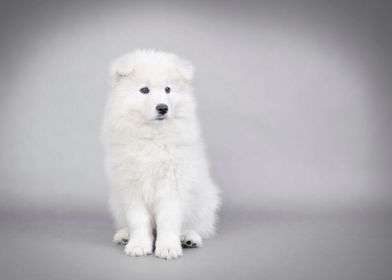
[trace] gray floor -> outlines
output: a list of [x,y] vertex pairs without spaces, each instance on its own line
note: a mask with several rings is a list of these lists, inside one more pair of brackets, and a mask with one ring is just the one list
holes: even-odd
[[20,211],[1,211],[0,252],[0,278],[5,280],[24,279],[150,279],[158,278],[165,279],[339,279],[373,280],[392,278],[392,228],[388,213],[364,213],[308,214],[267,211],[231,211],[224,209],[221,214],[219,233],[216,237],[205,242],[205,247],[200,249],[187,249],[181,259],[174,261],[163,261],[152,256],[136,258],[127,257],[122,252],[122,247],[111,243],[112,232],[110,218],[105,211],[92,213],[77,211],[54,213],[47,211],[24,213]]

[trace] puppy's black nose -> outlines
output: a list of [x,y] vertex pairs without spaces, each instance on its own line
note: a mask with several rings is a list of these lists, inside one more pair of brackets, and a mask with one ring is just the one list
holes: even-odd
[[161,104],[163,103],[159,104],[156,106],[156,110],[160,113],[158,114],[165,115],[168,111],[168,106],[165,104]]

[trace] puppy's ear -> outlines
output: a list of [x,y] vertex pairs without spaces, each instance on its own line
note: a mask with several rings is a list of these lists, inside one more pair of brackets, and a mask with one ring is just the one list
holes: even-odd
[[123,56],[113,61],[110,67],[110,75],[113,87],[114,86],[116,86],[120,80],[124,78],[129,77],[132,73],[134,69],[134,65],[132,57],[133,56],[129,54],[124,56]]
[[178,58],[176,64],[177,70],[180,75],[184,80],[188,82],[192,80],[194,76],[194,68],[191,62],[188,61],[183,59]]

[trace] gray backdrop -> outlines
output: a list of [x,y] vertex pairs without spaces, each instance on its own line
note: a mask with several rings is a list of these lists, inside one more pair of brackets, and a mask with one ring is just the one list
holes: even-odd
[[[209,272],[218,277],[222,273],[236,277],[246,271],[256,277],[261,270],[272,278],[282,276],[281,263],[287,261],[287,275],[300,279],[315,277],[305,273],[308,261],[328,279],[372,275],[372,279],[388,279],[387,264],[381,260],[390,255],[390,247],[372,243],[374,235],[379,234],[389,243],[391,235],[389,224],[392,197],[391,182],[392,99],[391,66],[391,4],[379,1],[81,1],[8,1],[0,10],[1,61],[0,70],[0,215],[4,223],[2,234],[5,246],[1,254],[9,279],[31,276],[58,278],[99,277],[103,275],[95,270],[81,270],[84,251],[61,251],[57,240],[47,241],[61,233],[61,240],[82,246],[84,238],[97,241],[88,248],[94,257],[88,263],[96,269],[97,263],[112,263],[110,268],[123,277],[131,260],[124,257],[110,244],[111,226],[106,210],[107,183],[103,171],[103,158],[99,136],[104,100],[109,88],[108,65],[113,58],[137,48],[153,48],[177,53],[193,62],[196,69],[195,88],[204,135],[207,143],[213,176],[223,191],[224,204],[219,235],[204,248],[186,255],[191,269],[207,269],[206,263],[220,263],[223,267]],[[336,224],[318,224],[314,229],[290,227],[292,220],[305,216],[319,221],[316,215],[336,217]],[[303,229],[303,236],[311,235],[316,245],[326,238],[331,246],[320,248],[310,245],[307,252],[299,241],[285,245],[281,241],[290,239]],[[140,278],[153,262],[171,277],[178,275],[153,258],[137,259]],[[272,229],[269,243],[259,235],[271,229],[264,221],[287,225],[286,234],[279,239],[280,229]],[[361,240],[344,239],[341,225],[369,234]],[[329,260],[346,253],[348,264],[341,269],[328,265]],[[52,270],[34,263],[36,251],[43,251]],[[118,259],[114,262],[96,259],[104,250]],[[350,217],[376,216],[354,225],[346,226],[355,219]],[[239,256],[230,248],[220,251],[228,242],[238,246]],[[21,262],[19,271],[9,268],[26,255],[31,257]],[[60,266],[64,263],[73,266],[75,274]],[[296,261],[286,260],[288,246]],[[330,254],[317,259],[328,248],[333,248]],[[250,254],[252,261],[236,261]],[[259,248],[251,240],[265,241]],[[63,259],[52,259],[58,254],[60,249]],[[232,272],[227,272],[226,264],[231,264]],[[37,268],[31,275],[27,267]],[[381,224],[368,224],[379,219]],[[372,258],[374,266],[367,264]]]

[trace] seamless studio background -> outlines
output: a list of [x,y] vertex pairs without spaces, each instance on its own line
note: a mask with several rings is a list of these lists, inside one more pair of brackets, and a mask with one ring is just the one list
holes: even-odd
[[[200,277],[199,270],[207,279],[216,277],[258,279],[262,275],[269,279],[332,279],[391,279],[388,261],[392,255],[391,201],[392,131],[390,123],[392,114],[391,54],[391,4],[386,1],[246,1],[13,1],[3,2],[0,14],[0,222],[0,270],[4,279],[104,279],[108,277],[169,278],[185,276],[192,280]],[[224,204],[217,237],[206,242],[206,248],[186,251],[182,259],[169,263],[150,257],[137,259],[125,257],[120,247],[110,244],[112,229],[106,205],[107,190],[99,132],[105,98],[109,90],[108,66],[113,59],[136,48],[153,48],[176,53],[194,63],[196,70],[194,86],[213,176],[222,190]]]

